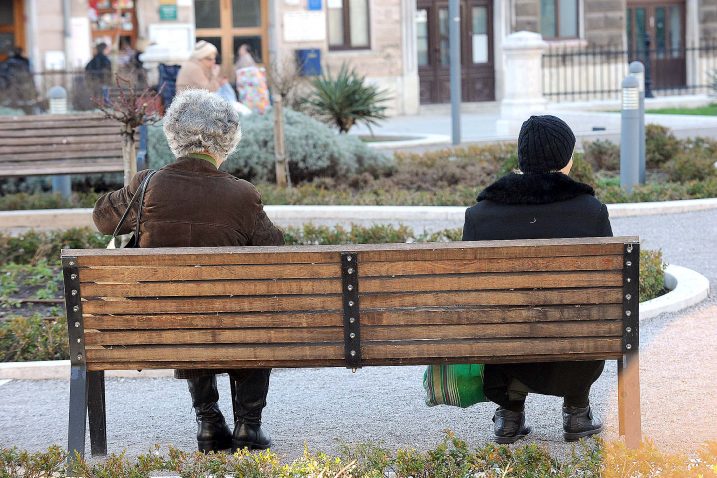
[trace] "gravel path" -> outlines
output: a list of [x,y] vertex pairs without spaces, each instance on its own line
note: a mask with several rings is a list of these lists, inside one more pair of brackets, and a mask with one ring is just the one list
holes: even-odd
[[[487,403],[465,410],[443,407],[428,408],[424,405],[421,381],[423,367],[365,368],[354,374],[344,369],[274,370],[264,423],[274,439],[275,451],[288,458],[300,456],[306,443],[313,450],[336,451],[340,443],[380,442],[392,448],[404,447],[431,448],[440,440],[444,429],[450,429],[476,447],[488,442],[492,434],[491,418],[494,407]],[[641,334],[642,411],[644,433],[668,450],[690,452],[706,440],[717,439],[717,417],[712,400],[716,393],[717,349],[717,300],[714,295],[705,302],[680,314],[664,314],[643,324]],[[143,453],[154,443],[171,444],[189,450],[195,448],[193,416],[185,383],[171,379],[109,379],[107,385],[109,451],[127,450],[129,455]],[[31,450],[41,450],[54,443],[65,446],[69,387],[66,381],[13,381],[0,385],[0,446],[16,446]],[[717,210],[687,214],[613,219],[615,235],[640,235],[644,247],[662,249],[668,261],[697,270],[708,277],[713,287],[717,286],[717,262],[714,251],[717,235]],[[558,456],[570,452],[571,447],[563,442],[560,415],[560,399],[531,395],[527,407],[528,420],[534,427],[533,440],[546,445]],[[597,412],[606,422],[605,439],[617,437],[616,376],[614,363],[609,363],[604,373],[593,388],[591,399]],[[228,380],[220,378],[221,407],[229,417]]]

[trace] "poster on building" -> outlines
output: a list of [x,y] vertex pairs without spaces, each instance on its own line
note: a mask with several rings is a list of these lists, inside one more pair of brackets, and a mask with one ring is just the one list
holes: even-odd
[[296,11],[294,12],[286,12],[283,17],[284,35],[284,41],[291,42],[324,41],[326,38],[326,22],[324,13],[321,11]]

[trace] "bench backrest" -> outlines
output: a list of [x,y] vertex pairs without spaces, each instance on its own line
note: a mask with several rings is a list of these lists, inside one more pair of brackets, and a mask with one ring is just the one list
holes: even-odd
[[629,349],[637,350],[639,247],[637,237],[372,245],[98,250],[64,250],[62,254],[72,361],[93,370],[167,368],[211,368],[400,365],[438,363],[493,363],[603,359],[618,359]]
[[115,172],[123,171],[120,130],[119,123],[105,118],[100,114],[87,112],[87,114],[12,116],[0,118],[0,176],[18,176]]

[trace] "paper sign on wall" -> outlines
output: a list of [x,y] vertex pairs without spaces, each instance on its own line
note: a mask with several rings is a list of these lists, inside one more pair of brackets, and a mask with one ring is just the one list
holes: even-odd
[[324,13],[321,11],[298,11],[296,12],[288,12],[284,13],[283,20],[284,42],[292,42],[323,41],[326,39],[326,22]]

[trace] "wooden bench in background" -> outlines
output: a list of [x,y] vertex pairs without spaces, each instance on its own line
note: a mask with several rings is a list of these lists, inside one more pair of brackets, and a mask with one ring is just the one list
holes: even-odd
[[89,250],[63,250],[62,258],[72,366],[68,449],[84,453],[86,419],[89,412],[92,454],[106,454],[104,370],[184,368],[300,367],[413,365],[444,363],[497,363],[607,359],[618,360],[618,402],[620,431],[632,448],[641,441],[639,374],[639,243],[636,237],[611,238],[327,246]]
[[[120,125],[115,121],[107,119],[100,113],[45,115],[13,116],[0,117],[0,177],[12,177],[46,175],[61,175],[123,172],[120,131]],[[145,153],[141,147],[138,156],[139,170],[145,167],[139,163],[145,159]]]

